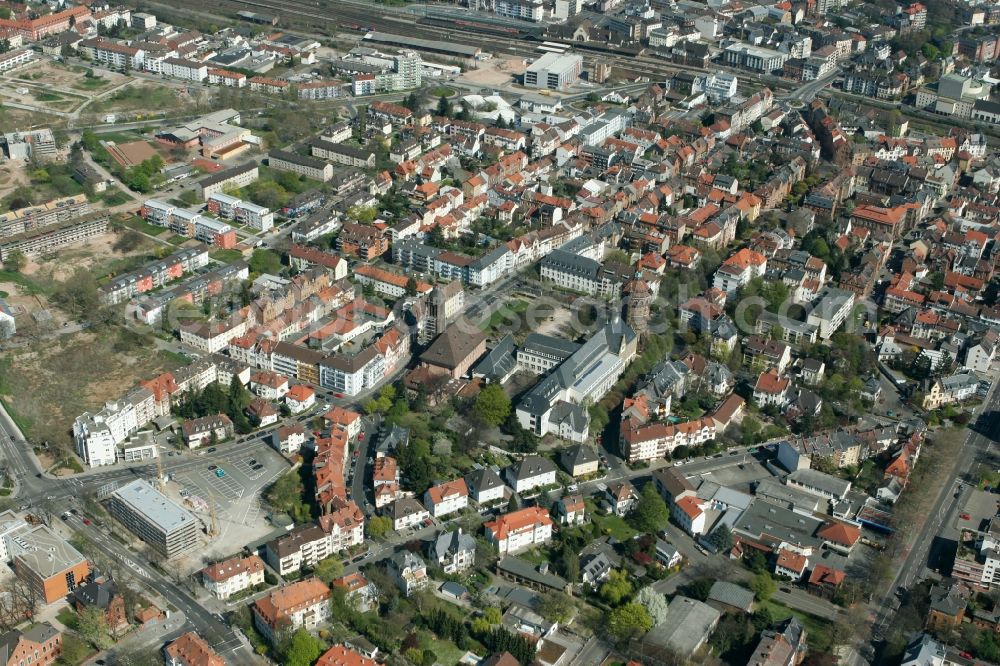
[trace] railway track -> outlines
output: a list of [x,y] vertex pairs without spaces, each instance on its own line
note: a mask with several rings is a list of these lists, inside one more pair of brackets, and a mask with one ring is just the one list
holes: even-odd
[[[361,37],[368,29],[409,37],[438,40],[479,47],[497,54],[529,59],[539,56],[536,46],[521,39],[471,32],[466,30],[422,23],[417,15],[386,6],[376,8],[348,2],[325,0],[217,0],[216,8],[232,14],[242,9],[271,13],[314,29],[322,25],[330,35],[348,32]],[[597,45],[555,39],[576,51],[584,57],[585,68],[592,67],[595,62],[608,62],[621,73],[646,77],[653,81],[660,81],[670,74],[683,71],[705,73],[712,69],[668,63],[640,51],[623,55]],[[193,5],[193,0],[181,0],[179,4]]]

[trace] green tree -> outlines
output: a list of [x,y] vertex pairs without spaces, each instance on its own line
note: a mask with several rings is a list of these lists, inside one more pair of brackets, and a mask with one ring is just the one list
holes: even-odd
[[278,651],[281,657],[281,663],[287,666],[311,666],[322,654],[324,645],[319,639],[313,636],[304,628],[299,628],[286,639],[279,644]]
[[483,619],[490,625],[500,625],[502,618],[502,614],[499,608],[493,606],[489,606],[483,612]]
[[575,612],[575,605],[572,598],[568,595],[562,592],[556,592],[547,594],[542,597],[537,609],[539,614],[548,621],[562,624],[570,620],[573,616]]
[[109,635],[105,612],[99,606],[88,606],[78,613],[76,629],[80,636],[96,648],[100,650],[106,649],[112,645],[113,641]]
[[18,250],[8,253],[3,262],[3,265],[6,270],[13,272],[20,272],[25,266],[27,262],[27,259],[23,253]]
[[765,572],[760,572],[755,575],[751,581],[750,586],[755,595],[759,601],[764,602],[768,601],[773,595],[777,588],[777,585],[769,573]]
[[633,591],[633,585],[628,574],[622,570],[612,570],[609,574],[608,579],[600,586],[599,593],[602,598],[610,604],[616,606],[622,603]]
[[335,579],[343,575],[344,568],[342,562],[337,555],[332,555],[318,562],[313,572],[314,575],[328,585]]
[[445,117],[450,117],[452,113],[452,106],[448,99],[445,95],[439,97],[437,109],[437,115]]
[[511,412],[511,401],[501,386],[495,382],[485,386],[481,391],[475,402],[473,411],[477,417],[487,424],[494,427],[498,426],[506,420]]
[[281,258],[276,252],[265,249],[255,249],[249,261],[249,268],[252,273],[259,274],[278,274],[281,270]]
[[646,483],[641,492],[640,497],[630,518],[632,525],[637,529],[644,532],[654,532],[664,528],[669,520],[669,509],[664,501],[655,488],[653,483]]
[[717,552],[722,552],[727,550],[731,547],[733,542],[731,530],[727,525],[723,524],[711,533],[707,539],[708,543],[714,547]]
[[417,293],[417,282],[415,278],[411,275],[407,280],[405,287],[405,292],[407,296],[415,296]]
[[301,478],[296,469],[287,472],[275,481],[266,492],[265,497],[270,504],[277,509],[291,513],[300,505],[304,489]]
[[367,526],[368,534],[373,537],[380,538],[392,530],[393,526],[392,520],[385,516],[377,516],[370,518],[367,522]]
[[638,637],[647,632],[653,627],[653,621],[647,609],[639,603],[632,602],[612,610],[607,617],[607,629],[610,635],[618,641],[623,642]]

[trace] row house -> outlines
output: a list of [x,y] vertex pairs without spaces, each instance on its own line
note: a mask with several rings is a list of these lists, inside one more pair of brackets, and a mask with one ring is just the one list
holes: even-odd
[[630,463],[660,459],[664,458],[681,446],[690,447],[699,446],[716,438],[715,422],[709,417],[678,423],[643,423],[633,417],[628,417],[622,421],[620,428],[620,443],[623,454]]

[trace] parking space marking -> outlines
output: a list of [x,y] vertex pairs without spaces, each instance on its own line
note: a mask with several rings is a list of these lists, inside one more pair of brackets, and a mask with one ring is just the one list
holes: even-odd
[[208,483],[212,493],[223,496],[231,502],[235,502],[243,496],[245,489],[242,485],[228,474],[221,477],[217,476],[216,470],[201,469],[198,474]]
[[243,459],[231,465],[251,481],[255,481],[266,473],[266,466],[262,466],[260,470],[254,470],[248,459]]

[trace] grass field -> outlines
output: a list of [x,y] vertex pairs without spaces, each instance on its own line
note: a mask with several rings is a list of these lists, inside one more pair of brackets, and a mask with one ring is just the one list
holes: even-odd
[[147,223],[141,216],[133,216],[124,221],[123,220],[123,225],[131,229],[156,237],[164,232],[165,228]]
[[624,519],[618,516],[611,514],[603,514],[597,511],[593,503],[588,502],[588,511],[593,521],[600,529],[602,533],[610,535],[620,541],[626,541],[630,539],[639,532],[628,525]]
[[171,244],[179,246],[188,240],[188,238],[184,236],[178,235],[174,235],[166,240]]
[[222,263],[229,264],[244,258],[240,251],[232,249],[220,249],[210,253],[210,257]]
[[147,84],[145,85],[134,85],[119,90],[106,98],[93,103],[89,110],[92,112],[101,113],[113,111],[126,111],[139,110],[152,112],[174,110],[180,105],[175,89],[161,86]]
[[12,354],[0,357],[0,395],[30,440],[66,443],[70,440],[70,430],[74,418],[84,411],[93,411],[100,408],[105,401],[118,398],[139,380],[151,378],[157,374],[180,366],[179,361],[156,350],[150,337],[128,340],[113,330],[102,330],[96,333],[83,332],[38,340]]

